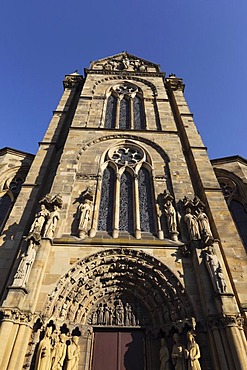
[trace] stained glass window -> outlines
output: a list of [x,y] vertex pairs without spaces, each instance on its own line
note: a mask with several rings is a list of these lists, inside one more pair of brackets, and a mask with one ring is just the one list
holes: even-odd
[[144,115],[143,112],[143,103],[141,99],[137,96],[135,96],[133,100],[134,114],[134,128],[138,130],[145,129]]
[[98,230],[107,231],[112,231],[113,225],[113,213],[115,186],[115,173],[114,171],[111,167],[107,167],[104,171],[102,180],[101,197],[99,212],[98,226]]
[[142,167],[139,172],[138,175],[139,200],[140,208],[140,215],[141,231],[148,232],[154,232],[154,209],[152,193],[152,187],[150,175],[149,171],[145,168]]
[[9,211],[12,204],[12,202],[9,196],[10,195],[4,194],[0,199],[0,229]]
[[107,105],[105,119],[105,128],[111,128],[109,129],[115,128],[116,120],[116,116],[117,98],[114,96],[112,95],[108,97]]
[[134,230],[134,224],[133,213],[134,209],[133,196],[133,177],[126,171],[122,174],[120,182],[120,205],[119,226],[119,230],[123,231],[127,231],[131,234]]
[[130,100],[125,98],[121,100],[120,105],[119,123],[119,129],[129,129],[130,127]]
[[247,251],[247,213],[243,205],[239,202],[235,200],[232,200],[229,206],[232,216],[235,222],[237,228],[244,244]]

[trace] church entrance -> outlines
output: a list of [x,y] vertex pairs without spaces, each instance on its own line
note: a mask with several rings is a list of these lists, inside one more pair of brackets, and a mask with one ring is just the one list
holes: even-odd
[[92,370],[100,370],[104,369],[111,370],[145,370],[145,336],[143,330],[130,330],[126,329],[120,330],[98,330],[94,332],[94,343],[92,365]]

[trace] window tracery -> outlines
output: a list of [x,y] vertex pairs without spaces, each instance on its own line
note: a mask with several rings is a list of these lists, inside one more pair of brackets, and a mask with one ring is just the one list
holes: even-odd
[[112,232],[113,237],[117,238],[120,231],[125,231],[131,234],[134,233],[137,238],[141,238],[141,231],[151,233],[155,232],[155,211],[151,170],[149,159],[143,149],[131,143],[125,143],[111,149],[106,153],[105,160],[102,166],[104,169],[102,178],[100,206],[98,220],[98,230]]
[[124,82],[124,83],[113,86],[109,92],[106,106],[105,119],[104,127],[112,129],[117,128],[124,130],[125,129],[137,129],[135,130],[145,129],[146,125],[145,120],[143,98],[141,91],[139,90],[137,86],[133,85],[128,82]]
[[115,173],[112,167],[108,166],[104,171],[102,179],[101,194],[101,198],[99,210],[98,226],[98,230],[107,231],[111,232],[113,227],[113,210],[114,202],[113,204],[114,196]]
[[238,183],[227,177],[218,177],[218,180],[229,209],[239,234],[241,238],[246,250],[247,250],[247,209],[245,205],[244,199],[241,195],[241,183]]

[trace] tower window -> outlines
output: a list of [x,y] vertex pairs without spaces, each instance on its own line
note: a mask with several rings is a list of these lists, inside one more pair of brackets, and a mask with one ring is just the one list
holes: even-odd
[[146,128],[143,98],[141,91],[138,87],[127,82],[122,83],[124,84],[114,86],[111,90],[107,100],[105,116],[105,120],[104,127],[110,129],[118,128],[122,130],[129,129],[133,129],[140,130]]

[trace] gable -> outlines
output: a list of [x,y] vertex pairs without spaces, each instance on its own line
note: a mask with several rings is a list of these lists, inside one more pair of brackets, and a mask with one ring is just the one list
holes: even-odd
[[133,55],[126,52],[122,52],[122,53],[95,61],[90,63],[90,69],[96,70],[117,71],[125,71],[132,72],[130,71],[141,72],[160,72],[159,65],[153,63]]

